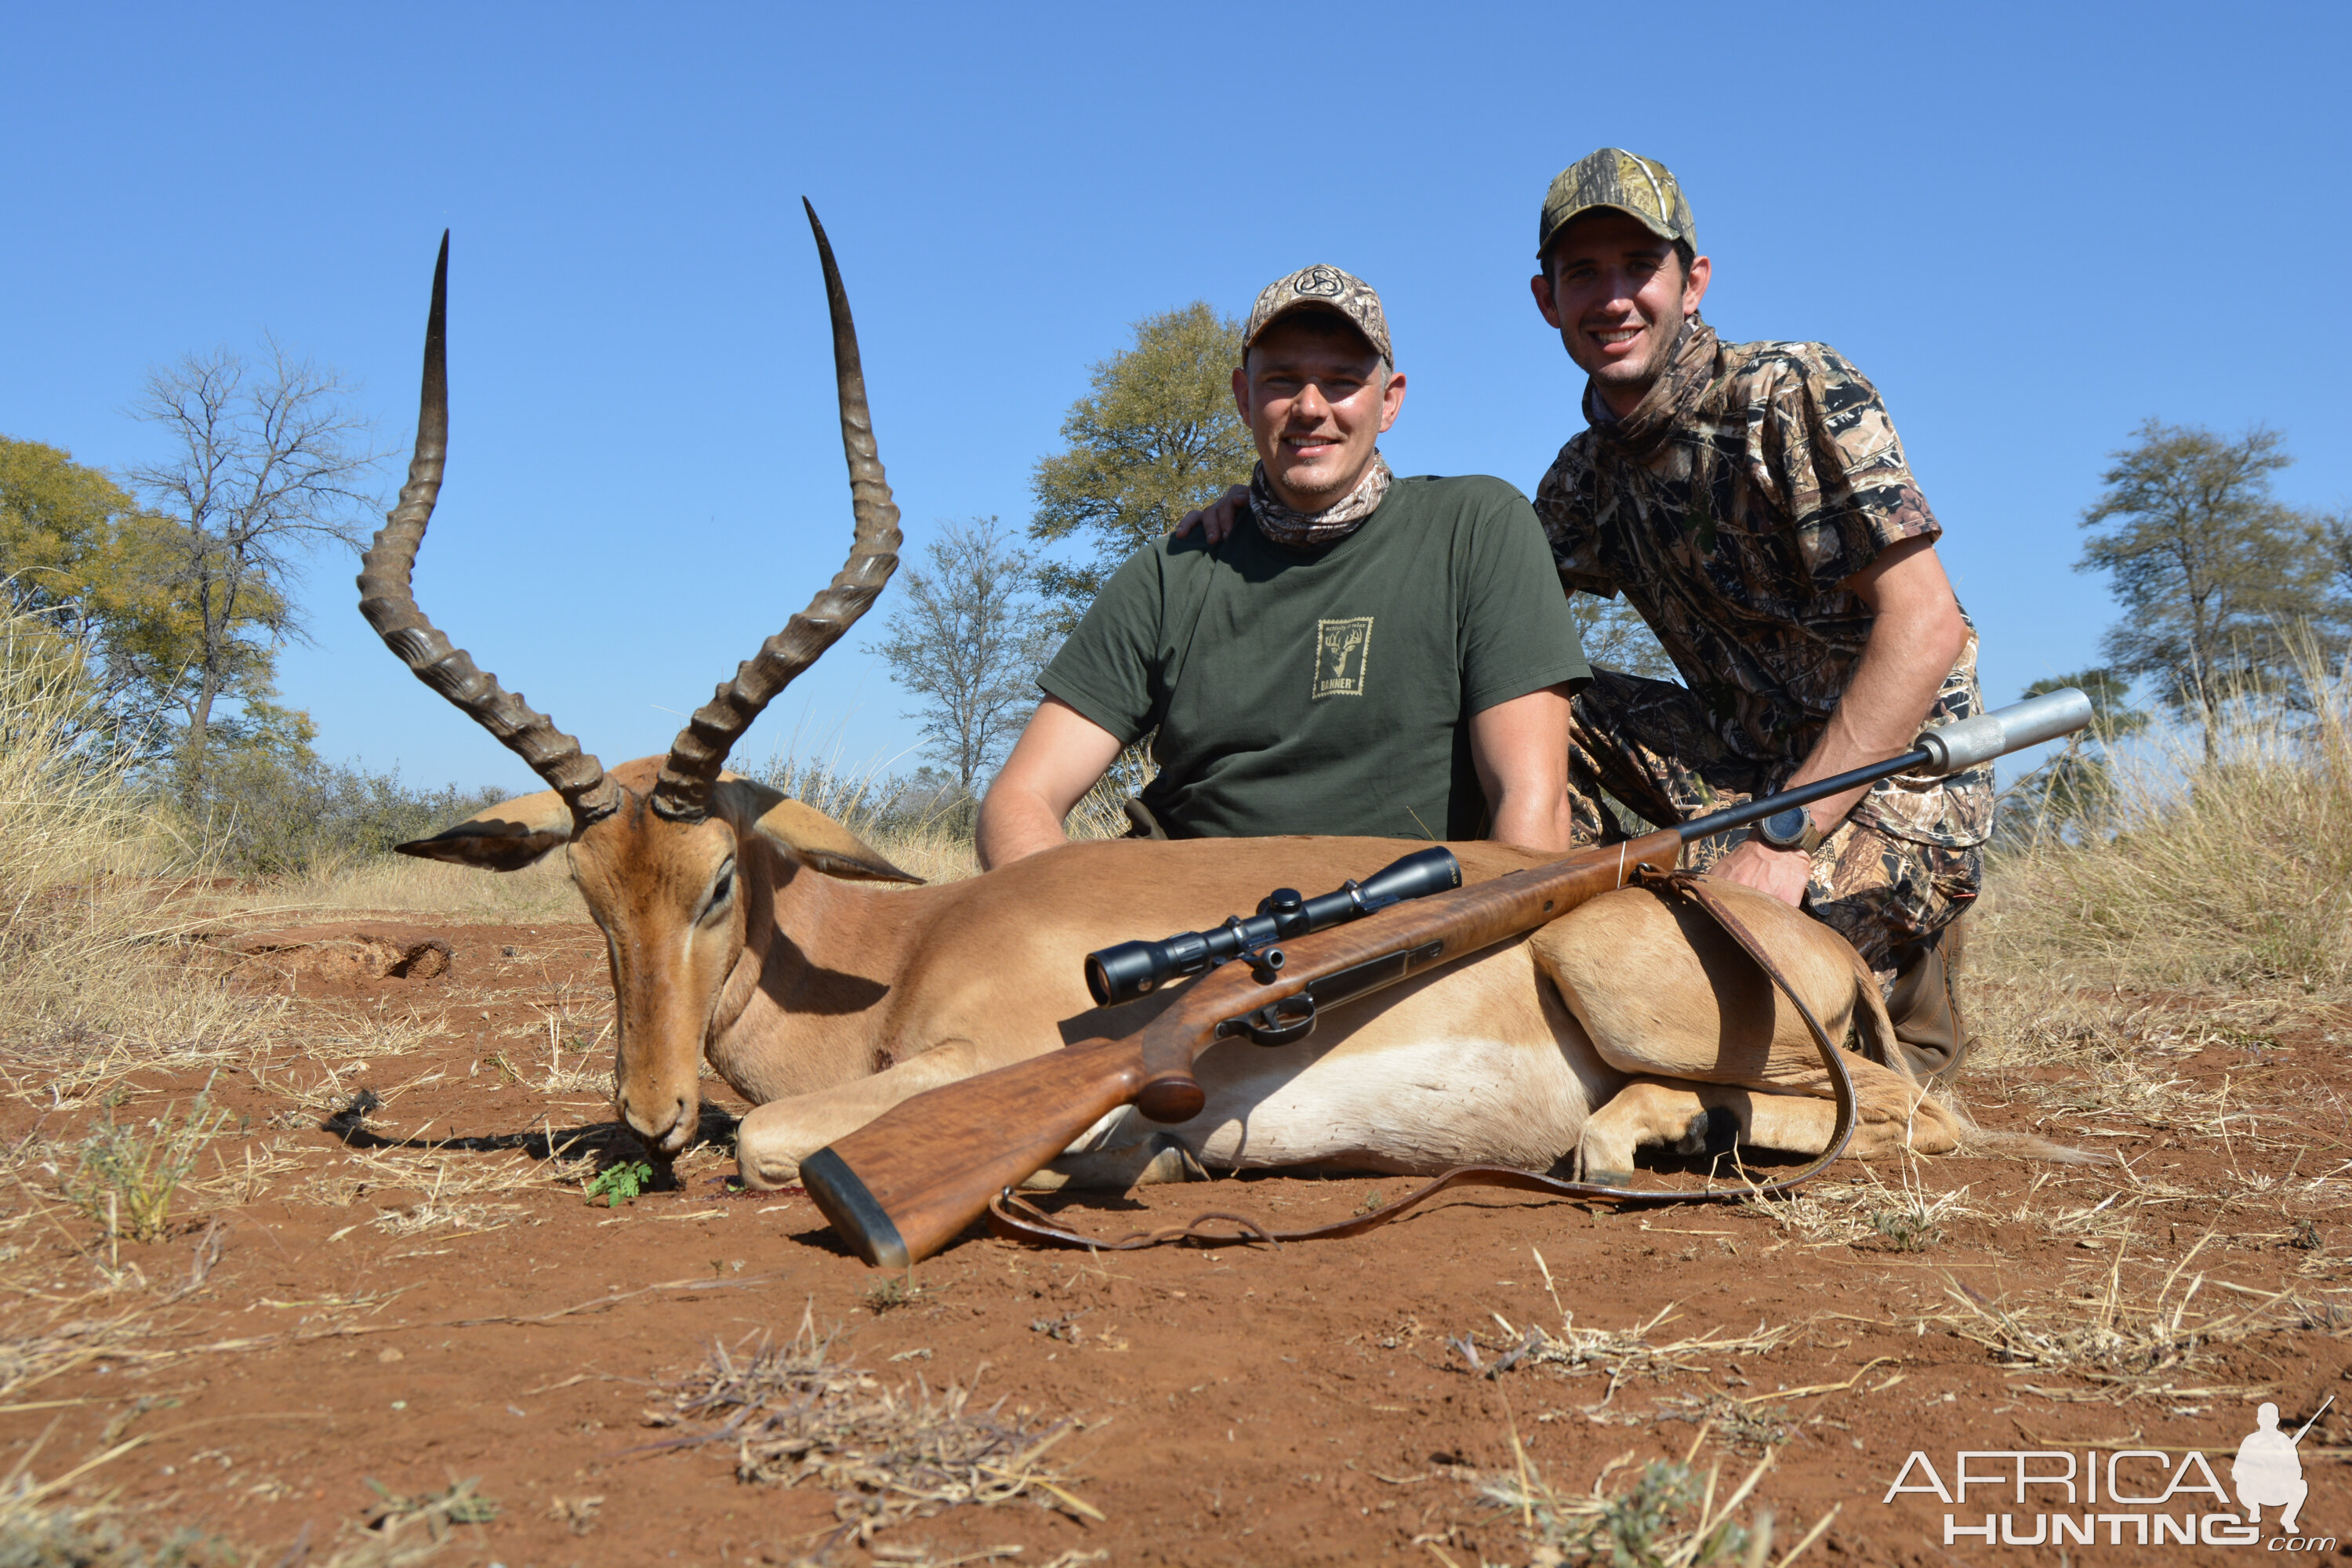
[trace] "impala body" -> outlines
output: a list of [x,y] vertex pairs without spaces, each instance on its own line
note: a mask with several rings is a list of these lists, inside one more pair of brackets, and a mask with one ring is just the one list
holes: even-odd
[[[1212,925],[1281,884],[1318,891],[1385,865],[1410,846],[1382,839],[1309,838],[1075,843],[966,881],[925,888],[823,813],[724,770],[727,752],[768,701],[863,614],[894,570],[900,536],[868,422],[853,323],[832,254],[811,212],[832,309],[839,397],[856,529],[843,572],[697,712],[667,754],[605,769],[436,630],[415,603],[409,576],[441,481],[447,426],[442,340],[447,246],[436,268],[416,451],[401,500],[365,558],[361,608],[410,668],[528,761],[551,788],[496,806],[403,851],[491,869],[515,869],[560,848],[607,946],[617,1010],[616,1110],[657,1155],[675,1155],[696,1133],[702,1062],[752,1104],[737,1135],[743,1178],[758,1187],[792,1181],[801,1159],[912,1094],[1076,1040],[1137,1027],[1166,996],[1097,1010],[1083,986],[1082,955],[1117,941]],[[1418,1173],[1471,1161],[1619,1173],[1645,1142],[1693,1148],[1736,1120],[1744,1141],[1800,1153],[1827,1147],[1832,1115],[1823,1068],[1798,1016],[1727,940],[1686,908],[1633,889],[1598,899],[1549,927],[1328,1016],[1307,1041],[1276,1049],[1228,1041],[1197,1064],[1208,1104],[1191,1122],[1164,1129],[1117,1112],[1087,1134],[1045,1179],[1116,1185],[1221,1168],[1317,1163]],[[1729,886],[1723,889],[1834,1037],[1858,1036],[1859,1152],[1951,1147],[1957,1125],[1888,1060],[1892,1036],[1871,974],[1836,935],[1770,898]],[[1452,846],[1472,881],[1538,862],[1534,853],[1483,842]]]

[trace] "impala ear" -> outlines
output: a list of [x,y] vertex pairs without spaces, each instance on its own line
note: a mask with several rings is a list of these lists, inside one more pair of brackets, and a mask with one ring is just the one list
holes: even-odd
[[550,790],[521,796],[485,809],[435,836],[396,846],[397,853],[458,865],[499,871],[513,871],[528,867],[572,839],[574,819],[570,806],[556,791]]
[[731,774],[722,774],[716,793],[728,815],[819,872],[840,879],[920,885],[924,879],[898,868],[856,834],[820,811],[761,784]]

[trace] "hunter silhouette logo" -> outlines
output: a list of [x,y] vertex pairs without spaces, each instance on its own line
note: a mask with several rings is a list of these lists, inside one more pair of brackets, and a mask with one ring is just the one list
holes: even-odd
[[2249,1523],[2258,1523],[2262,1507],[2281,1507],[2279,1528],[2290,1537],[2299,1531],[2298,1513],[2310,1487],[2301,1475],[2299,1441],[2333,1401],[2333,1394],[2291,1438],[2278,1430],[2279,1413],[2276,1405],[2263,1402],[2257,1411],[2257,1428],[2241,1442],[2231,1468],[2236,1493]]
[[1316,700],[1329,696],[1363,696],[1373,616],[1318,620],[1315,672],[1311,695]]

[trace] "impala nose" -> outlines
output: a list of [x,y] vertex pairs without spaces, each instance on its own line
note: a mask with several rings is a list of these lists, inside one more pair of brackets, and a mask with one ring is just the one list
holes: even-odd
[[619,1109],[623,1121],[656,1152],[669,1157],[679,1153],[689,1141],[697,1124],[694,1110],[684,1096],[674,1096],[667,1105],[642,1106],[625,1092],[620,1097]]

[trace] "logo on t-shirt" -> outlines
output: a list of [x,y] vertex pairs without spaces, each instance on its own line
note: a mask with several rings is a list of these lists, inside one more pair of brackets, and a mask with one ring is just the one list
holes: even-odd
[[1311,697],[1316,700],[1337,695],[1363,696],[1373,616],[1318,619],[1318,625],[1317,653]]

